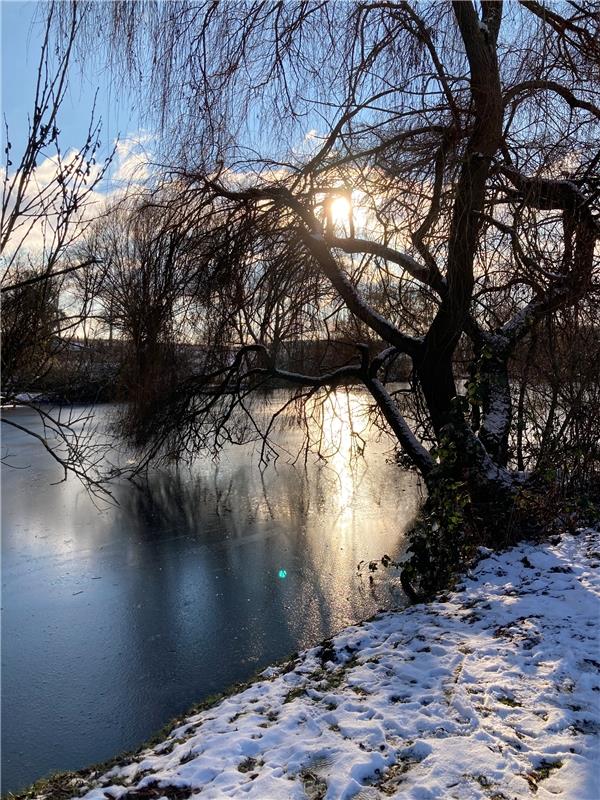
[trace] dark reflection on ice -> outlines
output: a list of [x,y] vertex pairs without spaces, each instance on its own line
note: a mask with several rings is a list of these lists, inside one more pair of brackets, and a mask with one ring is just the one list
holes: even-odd
[[[152,474],[148,492],[118,487],[119,506],[98,510],[76,481],[50,486],[61,474],[33,440],[4,425],[3,447],[24,470],[2,469],[3,596],[2,657],[2,791],[12,791],[50,771],[78,768],[136,746],[195,701],[246,678],[274,660],[315,643],[344,626],[373,614],[379,608],[403,602],[397,579],[382,575],[373,589],[357,572],[357,562],[401,553],[403,532],[416,510],[419,497],[415,478],[387,461],[390,442],[370,442],[365,461],[351,458],[352,442],[344,416],[365,403],[360,395],[345,396],[343,409],[324,421],[323,429],[330,453],[327,465],[313,460],[294,466],[281,460],[262,472],[251,447],[227,448],[218,462],[203,457],[190,469]],[[281,435],[291,451],[298,445],[300,433],[291,428]],[[7,412],[27,424],[33,412],[19,408]],[[364,421],[361,434],[367,439],[375,438]]]

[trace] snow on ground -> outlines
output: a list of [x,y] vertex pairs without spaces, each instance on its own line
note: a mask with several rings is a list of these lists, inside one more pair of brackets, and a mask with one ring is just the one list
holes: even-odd
[[268,669],[257,683],[213,707],[186,719],[163,742],[87,785],[86,800],[127,800],[164,797],[173,800],[199,795],[203,798],[249,797],[267,800],[311,798],[371,800],[390,797],[419,800],[492,798],[496,800],[519,798],[586,800],[600,799],[600,654],[598,649],[600,533],[587,530],[553,544],[523,545],[501,555],[488,554],[455,592],[431,604],[417,605],[344,630],[330,642],[306,652],[288,666]]

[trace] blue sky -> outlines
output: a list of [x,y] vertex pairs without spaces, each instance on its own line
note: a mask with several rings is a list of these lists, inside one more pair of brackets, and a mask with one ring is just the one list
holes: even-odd
[[[11,0],[0,0],[0,8],[2,28],[2,111],[8,123],[10,139],[13,147],[13,162],[17,162],[27,137],[27,117],[32,111],[37,66],[39,59],[43,21],[36,13],[44,10],[45,3]],[[95,93],[98,88],[97,113],[102,119],[103,157],[119,134],[123,137],[136,131],[140,126],[136,112],[131,109],[132,101],[123,100],[122,91],[118,96],[111,88],[106,73],[98,71],[91,75],[88,69],[84,74],[75,63],[72,70],[68,94],[60,116],[61,147],[64,152],[70,147],[79,147],[85,140]]]
[[[37,68],[44,29],[44,13],[48,4],[43,0],[0,0],[0,14],[2,33],[2,112],[8,123],[13,163],[18,164],[28,133],[28,115],[32,112]],[[68,93],[59,117],[60,145],[64,154],[70,147],[79,148],[85,141],[96,91],[98,91],[96,116],[102,119],[102,149],[99,154],[99,162],[109,153],[117,137],[122,141],[130,137],[137,139],[139,135],[148,142],[147,130],[148,120],[140,121],[139,98],[127,94],[121,81],[117,92],[112,86],[107,67],[100,68],[98,59],[95,69],[89,61],[83,69],[76,63],[72,64]],[[274,158],[272,131],[254,114],[250,114],[245,131],[250,144],[262,143]],[[297,131],[293,146],[295,152],[313,148],[302,137],[323,124],[319,117],[305,117],[303,131]],[[288,155],[289,143],[282,142],[282,150],[278,155],[285,159]],[[124,147],[112,169],[118,171],[118,162],[126,156]],[[4,126],[2,125],[2,141],[4,141]],[[260,140],[261,131],[265,140]]]

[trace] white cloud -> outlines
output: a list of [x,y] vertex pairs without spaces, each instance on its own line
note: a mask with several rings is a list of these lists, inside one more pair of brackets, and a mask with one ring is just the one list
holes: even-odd
[[[72,170],[76,166],[78,150],[72,149],[59,159],[57,155],[44,158],[36,168],[28,184],[21,208],[26,210],[26,214],[22,214],[16,224],[2,259],[5,265],[10,263],[16,251],[24,258],[36,261],[44,260],[52,246],[53,238],[61,217],[61,197],[60,186],[56,181],[60,172]],[[141,131],[116,142],[114,160],[106,175],[93,190],[88,190],[84,201],[71,216],[72,221],[68,239],[72,242],[82,233],[92,220],[100,215],[111,201],[124,198],[127,194],[144,186],[152,177],[151,154],[149,148],[152,138],[148,133]],[[101,173],[101,165],[91,165],[86,181],[87,186],[91,186]],[[20,176],[16,174],[9,178],[16,186]],[[0,177],[4,180],[4,169]],[[84,185],[82,191],[87,192]]]
[[144,132],[139,132],[135,134],[131,134],[116,143],[115,162],[115,167],[111,177],[111,182],[118,184],[129,184],[134,183],[138,185],[145,183],[151,176],[151,154],[147,146],[152,140],[152,136]]

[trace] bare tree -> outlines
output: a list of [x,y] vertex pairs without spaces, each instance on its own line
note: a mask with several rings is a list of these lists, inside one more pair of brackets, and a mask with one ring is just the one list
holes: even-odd
[[[158,414],[153,440],[182,448],[205,443],[205,429],[222,432],[249,392],[273,378],[305,392],[353,381],[368,388],[377,409],[435,496],[441,490],[467,497],[474,516],[508,518],[524,479],[513,458],[514,426],[509,366],[522,344],[556,311],[587,307],[598,278],[598,223],[599,20],[593,3],[564,3],[550,8],[537,3],[468,2],[451,3],[167,3],[152,5],[117,3],[95,10],[111,30],[112,56],[148,75],[148,105],[160,114],[178,176],[181,209],[198,202],[222,223],[219,282],[205,307],[223,332],[237,318],[236,357],[216,369],[192,377],[174,393],[169,413]],[[313,374],[300,374],[281,366],[281,335],[272,335],[275,323],[289,342],[328,334],[332,327],[355,332],[356,359]],[[386,368],[401,356],[412,360],[414,401],[426,416],[419,437],[388,383]],[[249,292],[269,325],[263,330],[241,314]],[[337,220],[332,206],[341,194],[351,199],[344,221]],[[252,287],[278,286],[286,301],[274,310],[272,289],[262,295]],[[297,277],[312,290],[296,299],[292,293]],[[459,390],[459,380],[471,376],[467,400]],[[471,361],[460,368],[458,352]]]
[[[56,8],[53,2],[48,9],[37,74],[32,114],[29,119],[29,133],[18,165],[12,162],[14,148],[5,122],[5,165],[2,195],[2,209],[0,231],[0,249],[3,255],[2,292],[9,291],[15,279],[14,268],[23,251],[32,251],[30,240],[35,232],[36,248],[42,250],[38,258],[44,265],[44,272],[39,279],[51,274],[74,240],[80,235],[85,222],[82,215],[86,202],[104,175],[111,160],[109,155],[100,166],[97,162],[100,127],[93,110],[85,144],[77,150],[62,151],[60,144],[59,117],[68,86],[68,73],[81,18],[76,6],[70,9],[67,29],[54,64],[51,55],[51,34]],[[49,179],[38,179],[38,170],[43,160],[49,160],[54,168]]]
[[[82,17],[76,4],[64,10],[68,27],[58,43],[53,41],[52,33],[58,6],[52,2],[45,10],[45,23],[28,134],[18,163],[13,162],[15,148],[5,122],[5,166],[3,179],[0,227],[2,314],[2,361],[3,403],[29,403],[30,392],[43,388],[50,382],[59,355],[69,349],[70,343],[85,318],[89,304],[86,300],[79,308],[65,298],[70,275],[90,264],[73,259],[73,246],[89,222],[85,207],[105,174],[113,155],[98,164],[100,124],[92,111],[86,139],[82,147],[64,152],[60,144],[60,114],[66,95],[74,45]],[[53,414],[34,405],[38,413],[41,429],[27,429],[5,414],[2,423],[20,428],[38,439],[67,472],[72,472],[94,491],[100,487],[99,466],[101,459],[87,432],[92,425],[91,416],[66,412]],[[45,175],[39,174],[43,163]]]
[[[96,319],[103,324],[109,340],[120,352],[121,391],[130,404],[127,419],[136,419],[141,428],[141,419],[152,413],[152,408],[172,387],[187,360],[186,342],[194,314],[194,301],[202,286],[202,275],[197,268],[204,254],[204,238],[194,222],[189,224],[184,216],[170,209],[169,204],[156,193],[118,200],[90,229],[78,249],[80,260],[90,266],[77,273],[76,282],[82,297],[92,296]],[[134,425],[127,425],[135,435]]]

